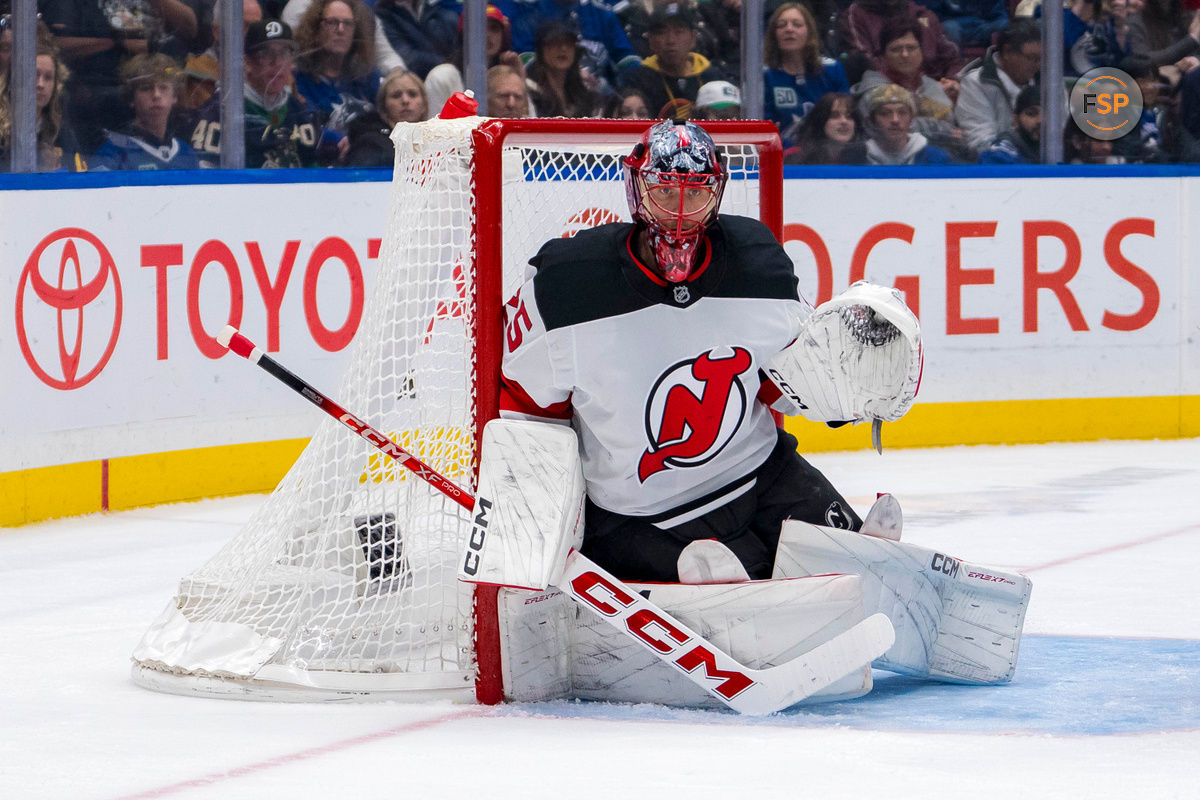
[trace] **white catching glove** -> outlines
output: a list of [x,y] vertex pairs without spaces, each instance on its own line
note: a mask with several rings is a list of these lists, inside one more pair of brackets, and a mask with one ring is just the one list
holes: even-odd
[[810,420],[823,422],[881,420],[894,422],[906,413],[913,403],[921,376],[922,354],[919,322],[897,290],[861,281],[829,301],[818,306],[802,326],[796,341],[773,359],[765,372],[784,395],[774,406],[788,415],[801,415]]

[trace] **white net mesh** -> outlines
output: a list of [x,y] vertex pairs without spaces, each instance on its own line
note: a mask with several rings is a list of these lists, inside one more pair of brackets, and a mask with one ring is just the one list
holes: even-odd
[[[468,528],[466,511],[331,419],[324,419],[305,452],[240,533],[207,563],[181,581],[178,594],[134,651],[134,677],[145,686],[171,691],[305,699],[326,695],[372,697],[447,695],[473,697],[478,664],[475,652],[472,589],[456,580],[461,536]],[[379,272],[343,380],[334,399],[450,479],[473,491],[476,429],[484,422],[476,406],[476,374],[497,365],[479,362],[474,335],[476,252],[498,246],[487,233],[475,243],[474,171],[497,168],[503,172],[503,209],[480,208],[480,216],[501,213],[504,297],[510,296],[525,277],[528,260],[547,239],[628,217],[619,160],[633,144],[589,145],[580,136],[568,144],[539,144],[527,133],[497,161],[472,152],[472,131],[481,120],[473,118],[400,126],[395,134],[397,163]],[[759,190],[755,147],[726,146],[731,175],[722,212],[757,216]],[[480,300],[498,309],[501,296]]]

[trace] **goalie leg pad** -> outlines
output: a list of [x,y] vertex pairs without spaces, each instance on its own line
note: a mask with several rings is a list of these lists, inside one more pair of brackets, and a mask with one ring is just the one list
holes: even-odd
[[[501,591],[503,672],[506,699],[521,702],[568,697],[612,702],[651,703],[690,708],[726,708],[675,669],[650,655],[646,650],[558,592],[540,593],[505,589]],[[865,618],[860,580],[851,574],[809,578],[729,584],[630,584],[631,589],[642,593],[692,629],[701,632],[714,645],[753,669],[783,664],[844,632]],[[803,702],[810,703],[846,699],[867,694],[873,685],[869,663],[848,666],[846,675]]]
[[789,520],[783,524],[775,565],[775,577],[845,572],[858,574],[862,579],[867,614],[878,611],[887,614],[896,632],[896,643],[873,666],[891,671],[957,683],[992,684],[1010,681],[1015,670],[1023,624],[1032,586],[1030,579],[1022,575],[972,564],[926,548]]

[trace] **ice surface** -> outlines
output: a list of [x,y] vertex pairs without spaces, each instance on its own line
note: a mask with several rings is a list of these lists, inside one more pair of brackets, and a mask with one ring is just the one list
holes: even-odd
[[845,453],[811,457],[861,512],[879,491],[892,491],[905,507],[904,539],[985,564],[1022,569],[1035,583],[1015,682],[1003,687],[945,686],[879,673],[875,693],[855,701],[797,710],[755,721],[728,713],[567,702],[490,708],[441,704],[274,704],[171,696],[138,689],[128,677],[130,651],[184,576],[220,547],[263,499],[253,496],[67,519],[0,533],[0,798],[446,798],[604,797],[773,798],[919,798],[993,795],[1035,798],[1200,798],[1200,592],[1194,574],[1200,563],[1200,439]]

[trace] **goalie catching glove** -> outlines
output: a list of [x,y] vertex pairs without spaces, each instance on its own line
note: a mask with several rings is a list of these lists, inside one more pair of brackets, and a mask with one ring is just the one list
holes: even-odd
[[765,372],[783,395],[772,406],[788,416],[800,415],[817,422],[836,422],[876,420],[895,421],[905,414],[913,403],[921,377],[922,353],[919,322],[897,290],[861,281],[817,308],[803,324],[796,340],[773,359]]

